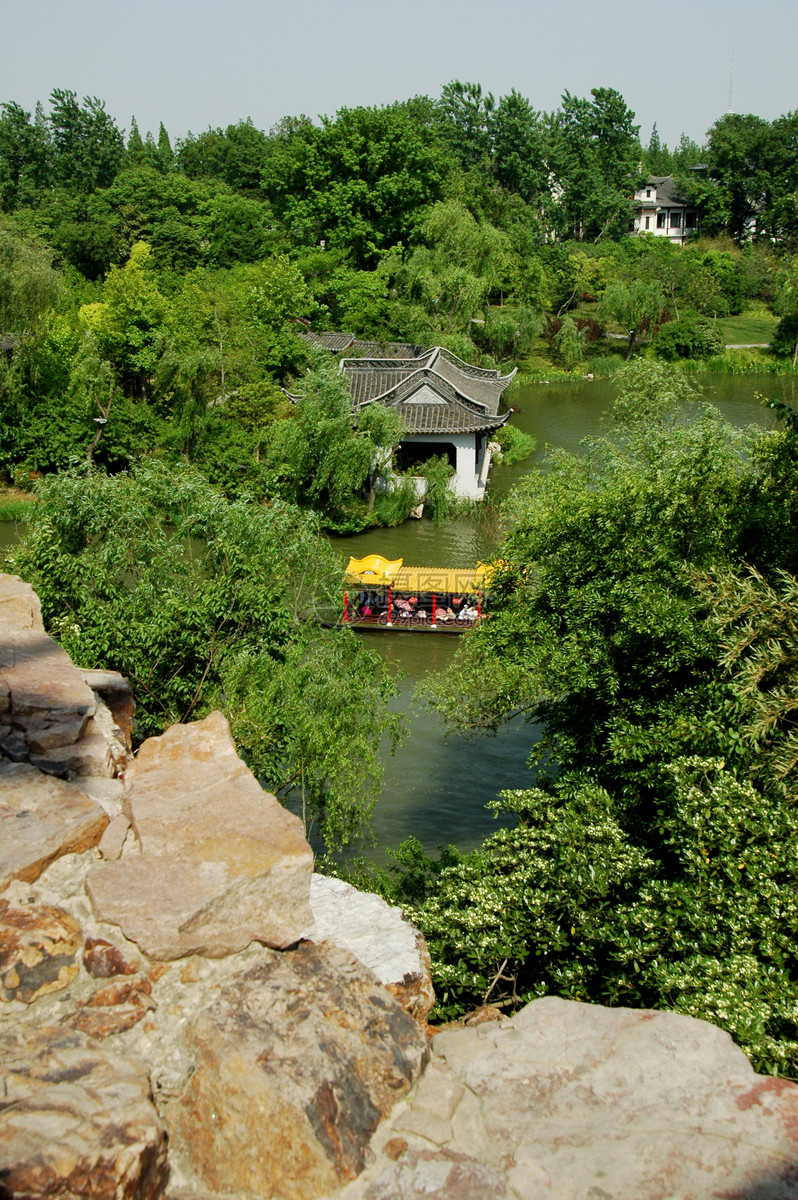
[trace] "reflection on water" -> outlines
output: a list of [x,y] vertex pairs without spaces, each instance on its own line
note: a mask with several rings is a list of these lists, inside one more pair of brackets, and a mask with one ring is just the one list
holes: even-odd
[[536,728],[517,718],[494,736],[483,735],[475,739],[447,734],[442,719],[414,700],[413,693],[417,683],[449,665],[459,639],[425,634],[375,632],[363,635],[371,646],[381,650],[392,667],[403,672],[396,708],[405,714],[409,724],[408,736],[393,758],[385,751],[385,780],[380,798],[375,808],[374,823],[378,853],[372,856],[381,860],[383,847],[396,845],[413,833],[429,851],[441,844],[453,843],[464,849],[474,846],[497,827],[497,819],[483,807],[503,789],[530,786],[532,777],[526,765],[530,749],[537,736]]

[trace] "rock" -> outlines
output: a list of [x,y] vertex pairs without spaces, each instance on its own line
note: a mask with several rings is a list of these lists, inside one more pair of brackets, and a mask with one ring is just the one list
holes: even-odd
[[8,644],[6,640],[9,631],[14,632],[27,629],[42,630],[41,605],[38,597],[31,586],[15,575],[0,575],[0,629],[4,650],[0,650],[0,664],[2,664],[2,654],[8,651]]
[[33,882],[55,858],[70,853],[81,853],[98,844],[109,820],[99,804],[85,796],[76,785],[43,775],[31,765],[24,763],[0,763],[0,890],[4,889],[12,878]]
[[58,1027],[15,1032],[2,1038],[0,1049],[4,1088],[0,1114],[0,1195],[6,1200],[31,1200],[36,1197],[58,1197],[67,1200],[159,1200],[168,1179],[166,1133],[151,1102],[146,1068],[129,1059],[108,1053],[77,1032]]
[[134,978],[120,979],[95,991],[81,1006],[79,1011],[67,1017],[64,1023],[93,1037],[101,1039],[131,1028],[158,1006],[152,997],[152,984],[148,978],[140,976]]
[[310,900],[316,930],[307,936],[346,948],[372,971],[419,1024],[424,1025],[435,1000],[431,977],[430,958],[423,935],[403,917],[401,909],[388,905],[380,896],[361,892],[340,880],[314,873],[311,883]]
[[[422,1197],[426,1200],[507,1200],[511,1197],[515,1200],[515,1192],[508,1191],[506,1182],[501,1176],[463,1153],[444,1151],[436,1153],[424,1150],[414,1150],[401,1156],[397,1166],[386,1171],[369,1186],[365,1194],[366,1200],[406,1200],[410,1197]],[[537,1193],[528,1192],[522,1200],[536,1200]],[[599,1198],[603,1194],[595,1191],[594,1196]]]
[[111,819],[101,838],[99,845],[100,853],[105,861],[117,861],[121,856],[126,837],[130,828],[130,821],[121,814]]
[[93,718],[86,722],[84,731],[77,742],[58,745],[48,749],[30,752],[30,762],[41,771],[58,776],[101,776],[112,777],[117,768],[108,740]]
[[[345,1190],[346,1200],[412,1200],[464,1196],[530,1198],[546,1195],[562,1200],[609,1197],[615,1200],[659,1200],[663,1198],[787,1200],[798,1196],[798,1086],[783,1080],[758,1076],[727,1034],[704,1022],[671,1013],[602,1008],[548,997],[528,1005],[512,1019],[442,1032],[432,1040],[432,1062],[406,1104],[399,1107],[380,1135],[385,1148],[360,1179]],[[409,1147],[396,1155],[400,1137]]]
[[68,912],[55,906],[24,902],[24,897],[0,897],[0,998],[7,1001],[20,1000],[29,1005],[40,996],[66,988],[78,974],[77,954],[82,943],[81,926]]
[[212,956],[234,953],[255,940],[280,948],[295,943],[310,923],[309,888],[313,855],[303,835],[300,821],[263,790],[237,754],[223,714],[215,712],[200,723],[172,726],[163,736],[146,740],[126,775],[126,807],[141,853],[124,853],[119,861],[101,865],[90,872],[86,885],[98,920],[113,922],[151,958],[170,960],[196,951]]
[[94,669],[79,668],[81,676],[95,694],[99,695],[110,711],[114,722],[121,732],[124,744],[129,751],[131,747],[133,718],[135,710],[135,705],[131,684],[122,675],[115,671]]
[[83,965],[87,972],[94,978],[108,978],[120,975],[126,976],[135,974],[137,970],[136,965],[127,960],[121,950],[105,939],[97,938],[89,938],[85,941],[83,956]]
[[82,720],[93,715],[96,703],[94,694],[73,666],[66,652],[41,630],[27,629],[11,634],[12,663],[3,669],[4,680],[9,690],[11,702],[11,711],[15,717],[31,717],[39,721],[48,721],[51,725],[62,724],[69,729],[80,729]]
[[192,1020],[186,1034],[197,1067],[182,1098],[165,1109],[165,1118],[180,1161],[191,1164],[200,1186],[226,1195],[305,1200],[325,1195],[362,1170],[372,1133],[417,1077],[427,1054],[425,1036],[412,1019],[359,961],[341,948],[304,942],[292,951],[274,955],[239,978],[237,985]]

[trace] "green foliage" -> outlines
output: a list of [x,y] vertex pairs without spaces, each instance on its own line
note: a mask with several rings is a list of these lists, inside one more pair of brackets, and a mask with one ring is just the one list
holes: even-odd
[[585,352],[585,333],[570,316],[566,316],[562,321],[554,340],[558,355],[568,369],[572,370],[583,361]]
[[418,469],[417,473],[426,480],[426,490],[424,496],[425,512],[437,526],[444,524],[452,512],[456,502],[455,497],[450,485],[456,471],[446,457],[442,455],[429,457]]
[[24,544],[14,555],[14,569],[23,572],[40,594],[45,623],[77,663],[119,670],[131,680],[136,698],[138,736],[160,732],[169,723],[199,717],[218,705],[229,714],[242,752],[274,790],[303,789],[308,827],[314,821],[328,849],[351,843],[362,831],[379,778],[378,744],[381,733],[396,728],[385,707],[392,690],[380,660],[346,631],[322,631],[320,622],[336,614],[340,601],[340,570],[313,517],[279,501],[260,507],[242,499],[230,504],[194,471],[153,464],[111,478],[97,471],[64,473],[41,481]]
[[696,313],[684,312],[679,319],[667,323],[659,329],[653,345],[655,354],[663,359],[672,361],[678,359],[699,358],[704,359],[723,352],[725,343],[722,335],[713,322]]
[[500,445],[500,452],[495,461],[510,465],[522,461],[530,456],[536,448],[536,439],[510,423],[506,423],[495,432],[494,439]]
[[631,357],[638,332],[657,324],[661,317],[665,308],[665,299],[658,284],[638,281],[627,284],[617,278],[609,283],[601,300],[599,311],[602,318],[615,320],[630,335],[627,350],[627,360]]
[[[583,459],[553,454],[546,472],[530,475],[512,501],[512,525],[491,573],[492,618],[460,646],[454,670],[431,693],[458,727],[491,727],[519,709],[545,726],[535,750],[537,787],[504,795],[502,808],[518,815],[517,827],[494,834],[474,853],[429,864],[410,854],[390,888],[402,898],[402,870],[409,876],[404,902],[428,937],[444,1017],[486,1000],[510,1006],[549,992],[591,1002],[670,1008],[713,1021],[730,1031],[759,1069],[798,1076],[798,957],[794,951],[798,926],[795,785],[798,748],[794,727],[798,666],[798,582],[782,568],[798,560],[795,526],[796,430],[750,439],[726,426],[707,408],[686,412],[690,382],[654,361],[640,359],[619,375],[618,427]],[[478,697],[466,682],[481,679]]]

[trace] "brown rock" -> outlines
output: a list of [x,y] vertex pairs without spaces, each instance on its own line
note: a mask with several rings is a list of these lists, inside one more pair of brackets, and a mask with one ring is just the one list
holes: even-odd
[[200,722],[172,727],[162,737],[146,740],[126,775],[126,806],[142,852],[93,869],[86,883],[97,918],[119,924],[129,938],[137,942],[149,957],[170,960],[196,951],[215,957],[239,951],[254,940],[281,948],[296,942],[311,920],[308,898],[313,857],[298,820],[262,789],[237,754],[224,716],[217,712]]
[[366,968],[347,952],[332,946],[303,943],[297,949],[277,955],[240,977],[238,984],[192,1021],[186,1035],[197,1066],[182,1100],[166,1107],[165,1118],[182,1157],[196,1171],[199,1185],[229,1195],[311,1200],[336,1188],[363,1169],[368,1143],[378,1123],[405,1094],[420,1071],[427,1052],[424,1034]]
[[139,976],[135,978],[119,979],[93,993],[83,1004],[77,1013],[71,1014],[64,1023],[96,1038],[101,1039],[131,1028],[157,1007],[152,997],[152,985],[146,977]]
[[34,1200],[37,1196],[69,1200],[159,1200],[167,1180],[166,1135],[150,1098],[148,1078],[144,1067],[122,1056],[110,1054],[77,1032],[60,1027],[23,1031],[5,1037],[0,1045],[4,1082],[3,1102],[0,1106],[0,1195],[8,1200]]
[[13,662],[3,669],[4,680],[10,692],[12,712],[15,716],[45,718],[52,723],[78,721],[92,715],[95,709],[95,696],[72,664],[66,652],[40,629],[22,629],[10,634]]
[[24,763],[0,763],[0,891],[14,878],[29,882],[33,882],[54,859],[68,853],[81,853],[98,843],[109,820],[101,806],[84,795],[77,786],[43,775],[32,766]]
[[137,969],[136,965],[127,960],[121,950],[105,939],[95,938],[88,938],[84,944],[83,963],[84,967],[93,978],[108,978],[119,975],[128,976],[136,973]]
[[156,1006],[151,999],[152,993],[152,986],[149,980],[144,975],[132,978],[119,979],[95,991],[84,1003],[86,1007],[113,1006],[124,1004],[147,1004],[150,1009]]
[[31,1003],[40,996],[66,988],[79,972],[76,957],[82,941],[80,925],[71,915],[59,908],[35,903],[23,904],[0,897],[0,998]]
[[116,768],[108,741],[93,719],[89,719],[80,739],[71,744],[64,744],[36,752],[31,747],[30,758],[31,763],[43,772],[61,776],[100,776],[113,777]]
[[129,750],[131,746],[132,728],[135,705],[131,686],[128,680],[118,672],[105,670],[79,668],[81,676],[91,689],[100,696],[111,712],[114,722],[121,732],[124,743]]

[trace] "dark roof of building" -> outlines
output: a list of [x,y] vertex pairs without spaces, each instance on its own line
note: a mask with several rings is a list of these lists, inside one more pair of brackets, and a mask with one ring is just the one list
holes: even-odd
[[498,428],[508,417],[497,415],[501,395],[517,372],[502,377],[498,371],[475,367],[439,346],[414,359],[343,359],[340,368],[349,385],[356,413],[370,403],[379,402],[396,409],[402,415],[408,434],[429,433],[478,432]]
[[365,357],[394,358],[415,358],[428,353],[427,348],[417,344],[397,342],[383,343],[358,339],[354,333],[334,331],[325,331],[317,332],[304,327],[296,329],[297,335],[310,344],[318,345],[332,353],[343,353],[350,350],[353,355]]
[[[693,202],[680,195],[677,190],[676,181],[673,176],[650,176],[643,187],[652,187],[656,189],[656,207],[669,207],[674,206],[683,207],[690,206]],[[637,199],[638,204],[642,203],[643,207],[651,207],[653,201],[653,197],[649,201]]]
[[333,332],[315,332],[308,329],[298,329],[297,333],[299,337],[313,345],[318,345],[331,352],[341,353],[352,348],[355,342],[355,335],[351,333]]

